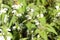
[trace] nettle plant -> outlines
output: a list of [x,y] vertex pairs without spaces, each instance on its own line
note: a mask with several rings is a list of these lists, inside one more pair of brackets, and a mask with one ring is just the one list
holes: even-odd
[[58,0],[1,0],[0,3],[0,38],[1,36],[0,40],[60,40],[60,1]]

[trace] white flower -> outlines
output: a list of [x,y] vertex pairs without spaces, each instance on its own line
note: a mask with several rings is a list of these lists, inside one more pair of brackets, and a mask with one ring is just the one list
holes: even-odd
[[40,18],[43,18],[45,16],[42,14],[40,14]]
[[4,23],[6,23],[8,21],[8,17],[10,16],[6,15],[5,15],[4,19]]
[[39,25],[40,24],[38,20],[34,19],[36,20],[34,20],[36,25]]
[[27,9],[28,12],[30,9],[30,7],[25,8]]
[[20,3],[20,9],[23,5],[23,3]]
[[16,28],[16,26],[13,26],[13,30],[17,29]]
[[38,39],[40,36],[41,35],[37,35]]
[[20,27],[16,28],[19,30],[20,30]]
[[[4,36],[0,36],[0,40],[5,40]],[[9,36],[7,36],[7,40],[11,40],[11,37]]]
[[31,32],[33,33],[33,29]]
[[31,12],[34,12],[34,9],[31,9]]
[[16,16],[21,17],[23,15],[21,14],[16,14]]
[[39,14],[38,13],[37,18],[43,18],[45,16],[43,14]]
[[58,12],[56,16],[56,17],[60,16],[60,12]]
[[32,19],[30,15],[28,15],[25,16],[27,19],[28,20]]
[[9,9],[5,8],[3,10],[7,11]]
[[7,31],[11,31],[10,27],[9,29],[8,27]]
[[39,18],[40,16],[38,13],[37,17]]
[[55,6],[58,11],[59,7],[60,6]]
[[7,13],[5,12],[9,9],[6,8],[4,8],[0,10],[0,15],[3,13]]
[[36,25],[39,25],[39,22],[36,22]]
[[33,19],[29,16],[27,19],[30,20],[28,19]]
[[16,12],[16,10],[14,10],[11,12],[15,14]]
[[34,9],[29,7],[25,8],[28,10],[26,11],[29,11],[33,13],[34,11]]
[[2,13],[6,13],[7,12],[3,9],[0,10],[0,16]]
[[2,13],[0,9],[0,11],[0,16]]
[[13,7],[11,8],[15,9],[19,9],[20,5],[17,5],[15,4],[11,6]]
[[4,36],[0,36],[0,40],[4,40]]
[[7,36],[7,40],[11,40],[11,37],[9,36]]
[[29,15],[24,16],[27,17],[29,17]]
[[2,31],[2,29],[0,29],[1,33]]
[[24,5],[21,3],[17,5],[16,4],[12,5],[13,10],[14,9],[18,9],[22,7]]

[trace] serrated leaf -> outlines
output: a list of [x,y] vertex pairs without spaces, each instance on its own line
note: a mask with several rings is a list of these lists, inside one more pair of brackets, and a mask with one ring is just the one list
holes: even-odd
[[43,30],[37,29],[35,32],[35,34],[39,33],[39,34],[44,40],[48,40],[47,36],[47,32]]
[[44,16],[43,18],[38,19],[42,25],[45,25],[46,24],[46,20]]
[[48,40],[47,34],[44,30],[40,30],[39,34],[44,40]]
[[47,24],[46,26],[48,27],[46,27],[49,32],[52,32],[56,34],[57,36],[57,32],[55,30],[52,26]]
[[33,29],[34,27],[35,29],[35,25],[30,22],[29,21],[26,25],[29,30]]

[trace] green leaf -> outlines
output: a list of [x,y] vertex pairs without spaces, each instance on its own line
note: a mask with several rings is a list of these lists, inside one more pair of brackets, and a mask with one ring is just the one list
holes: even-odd
[[47,36],[47,32],[43,30],[37,29],[35,30],[35,34],[39,33],[39,34],[44,40],[48,40]]
[[43,18],[40,18],[38,19],[42,25],[45,25],[46,24],[46,20],[44,16]]
[[39,33],[40,35],[44,40],[48,40],[47,33],[46,31],[42,30],[41,29]]
[[58,35],[57,40],[60,40],[60,36],[59,37]]
[[16,18],[14,14],[9,24],[9,28],[10,28],[12,24],[16,21]]
[[20,40],[27,40],[27,38],[23,38]]
[[30,22],[29,21],[26,25],[29,30],[36,28],[35,25]]
[[50,25],[47,24],[46,27],[49,32],[52,32],[56,34],[57,36],[57,33],[54,28]]

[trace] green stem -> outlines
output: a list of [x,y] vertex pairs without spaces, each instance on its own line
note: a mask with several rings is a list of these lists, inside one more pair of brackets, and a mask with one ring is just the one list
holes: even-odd
[[37,3],[35,4],[39,5],[40,4],[40,0],[37,0]]

